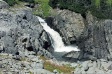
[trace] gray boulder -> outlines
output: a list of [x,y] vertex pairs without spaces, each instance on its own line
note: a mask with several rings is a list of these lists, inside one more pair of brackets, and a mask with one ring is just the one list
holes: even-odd
[[8,8],[9,6],[5,1],[1,0],[0,1],[0,9]]
[[71,11],[67,10],[57,10],[57,15],[56,16],[47,18],[46,20],[51,27],[55,30],[59,32],[62,37],[65,44],[70,45],[68,44],[72,44],[77,41],[75,40],[80,37],[79,36],[82,34],[83,30],[84,32],[85,25],[83,21],[83,19],[81,15]]
[[[10,8],[10,10],[7,10],[1,9],[0,14],[0,44],[1,42],[0,47],[0,52],[3,52],[1,51],[8,53],[16,54],[18,51],[18,56],[19,54],[19,52],[25,52],[26,50],[29,51],[34,51],[37,55],[39,51],[40,52],[42,52],[40,53],[46,57],[48,57],[52,58],[52,55],[46,50],[50,49],[51,46],[49,38],[47,34],[44,30],[43,28],[38,21],[38,20],[37,16],[33,15],[32,13],[32,9],[26,7],[25,9],[25,7],[23,8],[16,9]],[[28,54],[27,52],[26,54]]]

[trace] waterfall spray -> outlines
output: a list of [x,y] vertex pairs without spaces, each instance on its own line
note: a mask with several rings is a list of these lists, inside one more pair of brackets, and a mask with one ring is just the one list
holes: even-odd
[[77,51],[81,51],[77,48],[79,47],[73,46],[65,46],[63,41],[62,40],[62,39],[59,33],[48,26],[46,22],[44,21],[45,20],[39,17],[38,18],[38,19],[40,23],[43,27],[46,32],[49,33],[49,34],[53,41],[52,44],[53,47],[55,52],[66,52]]

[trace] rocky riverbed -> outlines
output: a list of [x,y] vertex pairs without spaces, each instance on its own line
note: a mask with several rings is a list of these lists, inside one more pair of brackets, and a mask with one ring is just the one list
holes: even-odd
[[[34,55],[34,52],[26,52],[30,54],[24,56],[24,57],[19,55],[17,56],[11,55],[13,54],[1,53],[0,56],[0,74],[54,74],[50,72],[46,70],[45,70],[43,65],[44,61],[41,59],[39,59],[39,56]],[[24,52],[23,54],[25,54]]]
[[[54,69],[54,71],[52,72],[49,71],[44,69],[44,64],[45,60],[44,62],[40,57],[41,56],[35,55],[35,52],[31,52],[27,51],[25,52],[28,53],[28,54],[24,56],[18,55],[15,56],[15,55],[5,53],[1,53],[0,56],[0,74],[62,74],[64,73],[59,73],[58,71]],[[73,58],[72,60],[63,60],[59,61],[60,60],[54,61],[59,64],[57,65],[62,65],[62,64],[66,65],[70,65],[70,66],[75,68],[73,72],[69,73],[72,74],[111,74],[112,72],[112,63],[111,61],[107,61],[103,59],[100,59],[96,61],[89,60],[85,61],[80,61],[74,62]],[[26,53],[22,52],[20,53],[24,55]]]

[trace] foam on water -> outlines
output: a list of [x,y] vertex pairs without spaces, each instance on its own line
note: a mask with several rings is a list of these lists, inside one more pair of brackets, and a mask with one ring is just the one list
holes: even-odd
[[53,47],[55,52],[68,52],[75,51],[79,51],[81,50],[77,48],[79,47],[73,46],[65,46],[63,41],[62,40],[62,39],[59,33],[48,26],[46,22],[44,21],[45,20],[39,17],[38,18],[40,23],[43,27],[46,32],[49,33],[50,37],[51,37],[53,42],[52,41],[52,45]]

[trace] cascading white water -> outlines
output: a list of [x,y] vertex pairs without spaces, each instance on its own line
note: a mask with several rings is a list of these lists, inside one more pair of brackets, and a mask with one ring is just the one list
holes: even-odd
[[49,33],[51,38],[52,38],[53,42],[53,44],[52,44],[55,52],[65,52],[76,51],[80,51],[77,47],[69,46],[65,46],[59,33],[54,30],[48,26],[46,22],[44,21],[45,20],[39,17],[38,18],[38,19],[40,23],[43,27],[46,32]]

